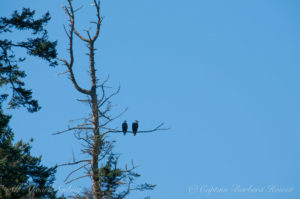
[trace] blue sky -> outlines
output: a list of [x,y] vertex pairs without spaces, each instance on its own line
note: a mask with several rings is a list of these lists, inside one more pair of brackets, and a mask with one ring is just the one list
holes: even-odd
[[[116,112],[128,107],[127,113],[115,123],[116,127],[125,119],[129,121],[139,120],[141,129],[149,129],[164,121],[166,125],[172,127],[170,131],[133,136],[112,135],[112,139],[117,139],[116,150],[122,154],[121,161],[133,161],[139,166],[138,170],[142,175],[140,182],[147,181],[158,185],[155,191],[135,194],[130,198],[139,198],[143,195],[149,195],[153,198],[195,199],[206,198],[220,199],[251,198],[295,199],[299,198],[300,152],[300,105],[300,77],[300,27],[299,0],[269,0],[189,0],[185,1],[173,0],[132,0],[128,1],[114,0],[103,0],[101,5],[104,18],[100,38],[96,46],[98,50],[96,55],[97,73],[100,79],[110,75],[110,86],[121,85],[121,93],[115,98]],[[66,76],[56,76],[64,70],[63,65],[51,69],[41,60],[29,59],[24,67],[28,75],[26,79],[27,86],[33,89],[34,95],[40,102],[42,110],[32,115],[21,109],[9,112],[14,115],[11,124],[16,136],[16,140],[34,138],[33,154],[42,155],[44,164],[49,166],[71,160],[73,151],[77,154],[81,147],[71,135],[54,136],[50,134],[66,127],[69,120],[82,117],[87,113],[88,107],[77,102],[77,98],[83,98],[74,89]],[[28,6],[36,10],[39,15],[49,10],[52,18],[48,26],[51,39],[58,40],[58,50],[61,57],[66,55],[66,39],[62,25],[67,23],[66,18],[60,6],[64,1],[53,0],[49,1],[26,0],[2,2],[0,8],[1,15],[9,15],[13,10]],[[87,86],[86,47],[81,44],[77,44],[76,71],[81,84]],[[86,22],[94,16],[89,13],[89,3],[81,0],[74,0],[75,6],[86,5],[79,13],[77,24],[78,29],[83,30],[90,26]],[[62,182],[70,168],[58,169],[55,186],[67,188]],[[264,188],[263,193],[254,193],[250,191],[235,193],[232,188]],[[277,193],[269,192],[269,185],[281,188],[293,188],[293,192]],[[229,189],[224,193],[207,193],[208,188]],[[72,184],[73,188],[87,186],[90,181],[85,180]],[[19,32],[16,37],[21,39]]]

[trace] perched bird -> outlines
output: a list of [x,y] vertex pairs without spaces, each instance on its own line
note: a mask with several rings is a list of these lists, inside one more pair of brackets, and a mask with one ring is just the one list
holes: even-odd
[[137,132],[138,128],[138,120],[134,120],[136,121],[132,123],[132,127],[133,135],[135,136]]
[[124,135],[126,135],[126,133],[128,129],[127,121],[125,120],[122,124],[122,130]]

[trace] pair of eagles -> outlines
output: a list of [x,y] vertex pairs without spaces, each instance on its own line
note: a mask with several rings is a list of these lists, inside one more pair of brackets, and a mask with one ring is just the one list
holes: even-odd
[[[138,128],[138,120],[134,120],[136,121],[132,123],[132,131],[134,136],[136,135]],[[126,134],[128,129],[128,125],[126,119],[122,124],[122,131],[125,136]]]

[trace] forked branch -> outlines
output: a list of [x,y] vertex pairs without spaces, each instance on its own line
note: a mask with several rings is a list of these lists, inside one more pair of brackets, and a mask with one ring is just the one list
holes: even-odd
[[75,26],[75,17],[73,7],[71,1],[72,0],[68,0],[68,5],[70,6],[64,6],[63,8],[65,12],[68,17],[69,25],[69,30],[68,32],[64,26],[67,36],[69,40],[69,49],[68,47],[69,53],[69,61],[65,60],[67,59],[57,58],[57,59],[65,65],[68,69],[69,77],[73,84],[76,89],[80,92],[84,94],[90,94],[91,92],[90,90],[84,89],[78,84],[73,71],[74,58],[73,47],[73,39],[74,31],[76,35]]

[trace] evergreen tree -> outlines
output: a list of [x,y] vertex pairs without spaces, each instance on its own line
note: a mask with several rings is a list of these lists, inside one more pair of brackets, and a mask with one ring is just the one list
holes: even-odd
[[[25,41],[20,41],[16,42],[12,40],[4,39],[0,39],[0,89],[11,85],[11,94],[9,100],[9,108],[16,108],[20,106],[26,107],[29,112],[35,112],[40,109],[37,100],[32,99],[32,91],[26,88],[23,79],[27,74],[21,70],[19,64],[26,59],[22,57],[16,57],[14,50],[16,48],[21,48],[26,49],[29,55],[39,57],[49,62],[52,67],[57,63],[53,61],[56,56],[56,42],[49,41],[47,32],[44,28],[45,24],[50,20],[50,16],[48,12],[41,19],[34,19],[35,12],[28,8],[24,8],[21,13],[15,11],[10,18],[0,17],[0,36],[12,33],[16,30],[24,31],[31,30],[33,38],[29,38]],[[14,135],[8,124],[12,116],[3,114],[2,104],[4,100],[8,98],[9,93],[2,93],[0,97],[0,198],[7,199],[27,199],[36,198],[53,199],[58,198],[55,191],[52,186],[56,167],[46,167],[41,164],[41,157],[33,157],[30,152],[31,148],[30,143],[25,143],[19,140],[15,145],[13,142]]]
[[41,157],[35,157],[30,154],[31,147],[29,143],[24,143],[23,141],[19,141],[15,144],[13,144],[13,139],[14,135],[12,131],[8,125],[10,120],[11,116],[5,115],[0,106],[0,198],[6,199],[31,198],[49,198],[53,199],[57,198],[56,193],[52,186],[54,180],[54,176],[56,169],[56,167],[47,168],[41,164]]
[[[44,27],[50,19],[50,14],[46,13],[41,19],[34,19],[35,11],[31,10],[28,8],[23,8],[21,13],[15,11],[10,18],[2,17],[0,19],[0,35],[14,33],[15,30],[23,31],[30,30],[33,36],[25,41],[16,41],[5,39],[0,39],[0,87],[8,86],[10,85],[12,89],[12,93],[9,102],[10,108],[15,108],[21,106],[27,107],[29,112],[37,112],[40,108],[37,100],[32,99],[32,91],[24,87],[23,77],[26,77],[26,73],[21,69],[19,64],[26,59],[23,57],[16,57],[14,50],[16,48],[21,48],[27,50],[27,53],[32,56],[36,56],[49,62],[50,66],[54,66],[57,64],[55,60],[56,56],[56,41],[53,42],[48,40],[48,35],[47,31]],[[8,96],[8,94],[2,94],[2,96]]]

